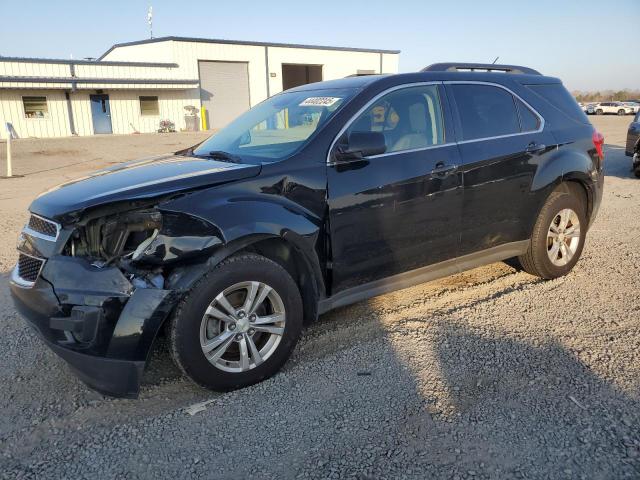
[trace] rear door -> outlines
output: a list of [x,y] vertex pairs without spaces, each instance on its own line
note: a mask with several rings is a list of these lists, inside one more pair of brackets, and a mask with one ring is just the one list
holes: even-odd
[[450,128],[451,119],[441,83],[415,85],[395,88],[375,98],[349,125],[345,132],[339,138],[334,149],[352,132],[376,131],[384,133],[387,149],[385,153],[361,159],[337,162],[331,153],[328,168],[328,198],[333,268],[333,293],[455,257],[457,252],[462,199],[462,178],[458,168],[461,159]]
[[509,90],[497,84],[473,82],[449,82],[446,87],[454,108],[464,180],[464,194],[460,251],[460,255],[481,251],[507,243],[528,239],[532,215],[536,214],[530,193],[534,176],[538,167],[555,147],[555,141],[549,132],[544,131],[544,120],[527,104]]

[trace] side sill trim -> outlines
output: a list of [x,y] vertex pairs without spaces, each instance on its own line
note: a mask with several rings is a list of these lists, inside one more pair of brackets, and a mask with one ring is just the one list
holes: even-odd
[[529,240],[511,242],[488,249],[438,263],[347,289],[332,296],[319,301],[318,309],[320,315],[333,309],[355,303],[373,297],[394,291],[399,290],[478,267],[507,259],[525,253],[528,247]]

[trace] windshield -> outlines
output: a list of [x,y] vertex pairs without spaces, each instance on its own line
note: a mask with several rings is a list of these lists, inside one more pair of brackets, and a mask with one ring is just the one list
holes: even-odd
[[357,91],[356,89],[325,89],[283,93],[270,98],[244,113],[231,123],[198,146],[193,153],[204,156],[212,155],[219,156],[224,155],[249,163],[278,161],[290,155],[306,144],[312,135],[336,113]]

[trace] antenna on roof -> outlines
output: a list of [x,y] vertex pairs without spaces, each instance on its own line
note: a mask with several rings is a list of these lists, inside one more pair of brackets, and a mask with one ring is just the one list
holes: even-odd
[[149,26],[150,36],[151,39],[153,39],[153,13],[152,6],[149,6],[148,12],[147,15],[147,22]]
[[496,64],[497,60],[498,62],[499,56],[497,56],[492,63],[492,64]]

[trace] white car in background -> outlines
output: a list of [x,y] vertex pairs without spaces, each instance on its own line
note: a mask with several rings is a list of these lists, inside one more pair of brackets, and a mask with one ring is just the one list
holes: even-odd
[[632,114],[637,114],[640,110],[640,103],[632,102],[622,102],[623,104],[624,105],[632,108],[633,110]]
[[602,102],[594,105],[595,114],[599,115],[606,114],[628,115],[634,113],[632,107],[626,105],[621,102]]

